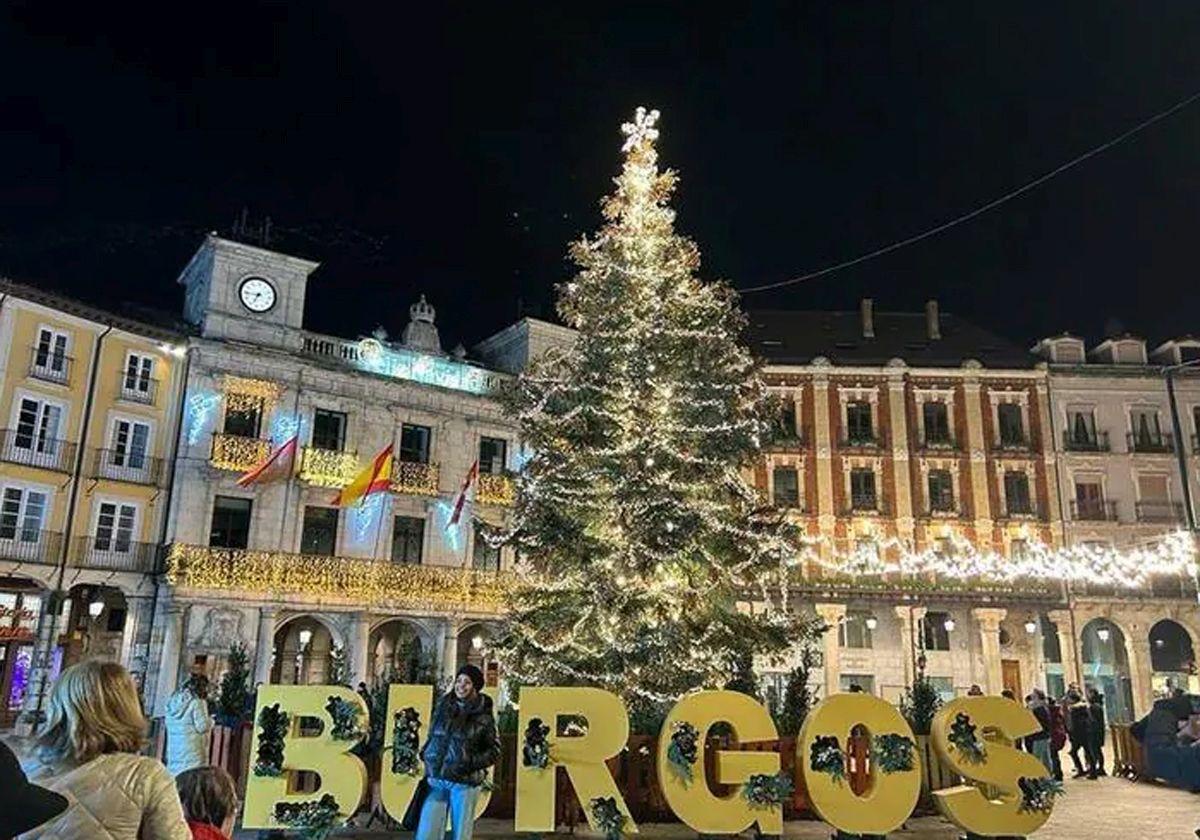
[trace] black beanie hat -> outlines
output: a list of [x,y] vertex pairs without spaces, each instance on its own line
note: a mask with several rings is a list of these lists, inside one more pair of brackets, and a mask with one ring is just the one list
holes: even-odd
[[477,666],[470,664],[465,664],[457,671],[456,677],[466,674],[474,686],[476,692],[481,692],[484,686],[484,676],[482,672]]

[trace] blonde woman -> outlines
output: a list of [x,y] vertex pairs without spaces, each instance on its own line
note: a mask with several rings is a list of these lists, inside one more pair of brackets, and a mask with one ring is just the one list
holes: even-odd
[[137,754],[144,745],[149,724],[142,712],[134,683],[126,670],[117,663],[89,661],[66,668],[55,684],[50,697],[46,726],[36,742],[26,768],[38,783],[67,797],[70,806],[58,820],[22,836],[42,840],[75,840],[79,838],[102,838],[106,840],[191,840],[191,833],[185,821],[173,778],[159,761]]

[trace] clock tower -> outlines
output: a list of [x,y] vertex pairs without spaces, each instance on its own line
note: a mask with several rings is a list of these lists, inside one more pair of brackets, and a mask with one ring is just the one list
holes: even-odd
[[179,276],[178,282],[186,287],[184,317],[187,322],[200,328],[201,335],[208,338],[232,339],[289,349],[299,349],[307,280],[319,264],[266,249],[226,239],[210,234]]

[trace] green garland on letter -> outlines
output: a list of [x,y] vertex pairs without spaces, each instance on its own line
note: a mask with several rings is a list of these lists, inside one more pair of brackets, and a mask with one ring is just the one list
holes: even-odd
[[325,794],[319,800],[293,803],[279,802],[275,804],[273,814],[275,821],[282,825],[298,830],[305,840],[325,840],[337,823],[341,822],[341,810],[335,798],[330,794]]
[[406,707],[393,715],[392,752],[392,772],[414,776],[420,773],[420,756],[419,752],[421,721],[418,713],[414,707]]
[[1047,813],[1051,813],[1055,798],[1065,793],[1063,783],[1052,778],[1043,777],[1039,778],[1021,777],[1017,782],[1022,795],[1019,810],[1023,812],[1036,811]]
[[333,739],[341,741],[357,741],[362,738],[365,733],[360,723],[361,711],[358,705],[343,698],[331,694],[324,709],[329,713],[333,723],[331,734]]
[[780,772],[776,774],[752,774],[743,787],[743,795],[753,808],[771,808],[781,805],[792,797],[794,790],[793,780],[784,773]]
[[289,725],[289,717],[276,703],[271,706],[264,706],[258,715],[259,739],[253,773],[259,777],[277,777],[283,775],[284,741]]
[[623,834],[626,821],[626,817],[619,809],[613,797],[597,797],[590,800],[593,822],[596,828],[604,833],[606,840],[620,840]]
[[966,713],[958,712],[951,726],[947,739],[952,747],[960,753],[965,761],[975,764],[983,764],[986,760],[986,748],[984,743],[977,735],[977,728]]
[[872,759],[885,774],[910,771],[915,767],[914,758],[915,743],[910,737],[896,733],[888,733],[875,736],[872,740]]
[[693,767],[698,759],[698,747],[699,733],[695,726],[686,721],[678,721],[673,725],[667,755],[669,764],[685,784],[691,782],[694,776]]
[[817,736],[813,741],[810,751],[810,768],[814,771],[828,774],[836,782],[840,783],[845,777],[846,760],[836,736]]

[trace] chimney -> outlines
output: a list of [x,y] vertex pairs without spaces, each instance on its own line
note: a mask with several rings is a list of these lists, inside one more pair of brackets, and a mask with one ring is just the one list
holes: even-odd
[[927,335],[930,340],[939,340],[941,336],[938,304],[935,298],[927,301],[925,308],[927,329]]
[[864,338],[875,338],[873,318],[873,300],[870,298],[864,298],[861,302],[862,333]]

